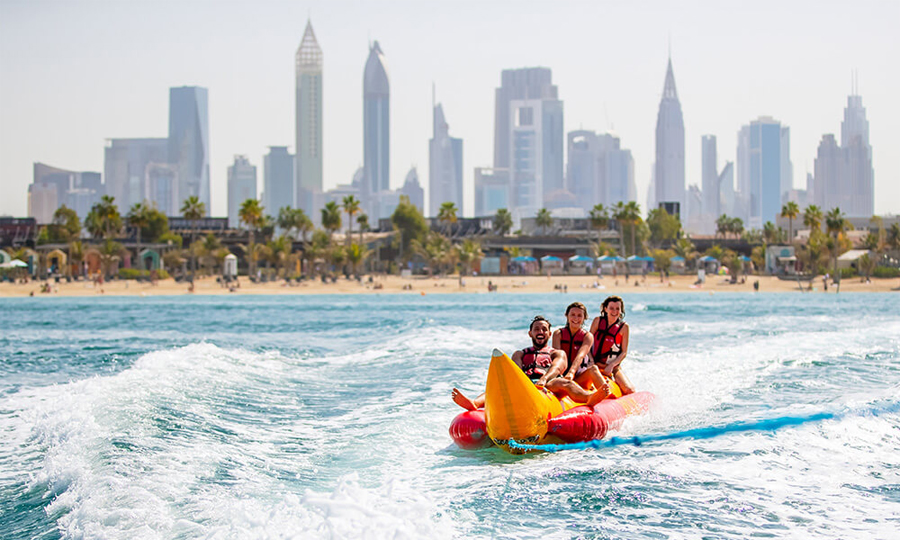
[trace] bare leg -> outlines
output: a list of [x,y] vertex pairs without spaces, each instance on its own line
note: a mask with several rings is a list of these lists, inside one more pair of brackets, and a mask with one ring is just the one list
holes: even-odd
[[593,365],[584,372],[578,379],[579,384],[585,387],[588,382],[593,383],[597,394],[598,393],[602,396],[598,399],[603,399],[609,396],[611,392],[609,385],[606,378],[602,374],[597,366]]
[[630,394],[635,392],[635,388],[630,381],[623,371],[624,370],[619,369],[614,375],[615,381],[618,385],[621,391],[623,396]]
[[551,391],[556,392],[563,392],[569,395],[574,402],[581,403],[585,403],[590,406],[594,406],[609,394],[601,391],[589,392],[573,381],[563,378],[558,378],[549,382],[546,388]]
[[467,397],[460,391],[457,388],[453,388],[451,394],[452,400],[461,407],[467,410],[475,410],[484,406],[484,394],[480,395],[473,400]]

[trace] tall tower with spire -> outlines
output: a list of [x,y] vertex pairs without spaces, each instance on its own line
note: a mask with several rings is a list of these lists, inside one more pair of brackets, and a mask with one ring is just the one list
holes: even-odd
[[676,89],[672,64],[670,56],[668,64],[663,93],[659,108],[656,130],[655,177],[655,200],[657,204],[670,203],[678,203],[681,214],[685,213],[685,149],[683,116]]
[[[314,200],[316,194],[321,193],[323,188],[323,57],[322,50],[318,44],[310,22],[308,21],[302,40],[295,57],[296,89],[295,131],[296,139],[296,175],[295,179],[296,207],[303,209],[311,218],[315,218]],[[277,208],[269,208],[269,212],[277,212]]]
[[382,217],[378,209],[378,194],[390,190],[389,177],[390,135],[389,108],[390,96],[389,83],[386,60],[377,40],[371,44],[364,74],[364,158],[363,205],[370,213],[370,219]]

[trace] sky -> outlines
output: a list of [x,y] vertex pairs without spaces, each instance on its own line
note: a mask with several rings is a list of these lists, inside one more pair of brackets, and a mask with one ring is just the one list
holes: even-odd
[[855,73],[869,122],[875,174],[875,212],[900,214],[900,2],[892,1],[578,1],[449,1],[113,0],[0,0],[0,215],[27,216],[27,193],[35,161],[74,171],[103,171],[105,140],[112,138],[166,137],[168,130],[168,88],[199,85],[209,89],[211,209],[214,216],[226,216],[226,174],[236,155],[246,155],[258,168],[258,184],[262,190],[262,162],[269,146],[294,146],[294,55],[310,19],[324,56],[324,188],[349,183],[363,159],[362,80],[370,41],[378,40],[386,57],[391,87],[391,187],[400,187],[409,169],[415,166],[428,196],[428,141],[432,134],[432,85],[454,136],[463,139],[464,216],[472,216],[474,168],[493,165],[494,94],[503,68],[550,67],[564,105],[565,131],[582,129],[615,133],[633,154],[639,204],[644,205],[654,159],[656,119],[670,53],[685,124],[686,184],[700,184],[701,136],[717,136],[719,167],[735,159],[737,130],[760,116],[771,116],[789,127],[795,187],[804,189],[823,133],[837,136]]

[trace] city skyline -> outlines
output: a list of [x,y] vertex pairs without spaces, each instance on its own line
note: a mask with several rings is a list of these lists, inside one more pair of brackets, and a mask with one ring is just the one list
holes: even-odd
[[[677,9],[662,4],[653,9],[603,5],[525,3],[513,14],[502,3],[464,4],[461,10],[442,2],[421,6],[391,2],[381,10],[359,3],[351,17],[316,1],[296,6],[269,2],[286,15],[273,22],[252,17],[255,8],[241,3],[229,3],[220,29],[204,28],[167,47],[147,32],[165,13],[152,4],[137,2],[125,9],[94,2],[76,2],[71,5],[9,2],[0,7],[0,174],[4,189],[0,214],[26,215],[27,188],[35,161],[70,170],[102,172],[105,139],[165,137],[167,88],[197,85],[209,91],[211,215],[226,215],[226,170],[237,154],[261,164],[267,146],[290,146],[294,141],[294,55],[309,19],[326,58],[324,110],[325,137],[324,190],[349,182],[362,161],[362,107],[360,78],[370,43],[378,40],[386,52],[391,71],[391,189],[398,189],[411,166],[427,171],[433,82],[447,118],[453,118],[454,134],[465,142],[463,215],[473,215],[473,169],[493,164],[494,95],[503,70],[542,65],[551,71],[565,109],[566,133],[580,129],[614,133],[633,154],[638,201],[643,207],[654,159],[653,135],[670,41],[685,125],[685,185],[701,184],[700,137],[707,134],[717,136],[719,163],[735,162],[736,133],[759,116],[773,116],[790,128],[794,188],[803,189],[823,134],[839,134],[843,110],[851,91],[850,72],[859,71],[859,93],[867,110],[875,174],[875,213],[900,213],[900,166],[890,150],[898,147],[897,71],[889,62],[899,43],[886,20],[897,20],[899,7],[872,3],[854,6],[867,31],[843,26],[841,3],[798,3],[772,23],[776,3],[738,10],[703,2]],[[205,5],[189,2],[175,29],[220,16]],[[98,24],[136,13],[143,15],[134,39]],[[455,31],[430,28],[425,22],[439,15],[480,39],[458,38]],[[81,22],[95,34],[66,42],[68,56],[47,63]],[[741,41],[761,19],[767,42],[754,44],[752,55]],[[720,18],[741,20],[743,26],[728,32],[700,23]],[[500,29],[494,23],[501,14],[522,23],[521,31]],[[39,24],[47,27],[42,43],[24,40]],[[550,42],[531,38],[535,27],[550,31]],[[99,47],[113,37],[120,37],[121,51]],[[612,23],[619,19],[632,21],[629,35]],[[245,39],[225,41],[241,23]],[[151,68],[135,74],[145,59]],[[72,84],[49,84],[58,77]]]

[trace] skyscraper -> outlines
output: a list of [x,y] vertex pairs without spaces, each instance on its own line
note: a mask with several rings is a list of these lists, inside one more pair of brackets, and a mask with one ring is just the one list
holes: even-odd
[[386,62],[378,41],[371,44],[364,74],[364,166],[365,176],[362,205],[373,221],[383,217],[378,207],[379,192],[390,190],[389,170],[390,140],[389,106],[390,96],[389,83]]
[[[403,195],[408,197],[411,204],[417,207],[419,211],[424,213],[424,191],[421,186],[416,168],[412,167],[409,172],[408,172],[403,185],[399,191],[399,195]],[[461,209],[461,204],[457,207]]]
[[208,216],[211,208],[210,197],[209,145],[208,103],[208,92],[205,87],[184,87],[170,88],[168,161],[177,167],[179,182],[178,196],[182,201],[191,196],[197,196],[205,206]]
[[495,170],[508,170],[511,189],[508,207],[513,216],[514,222],[518,224],[523,217],[533,217],[545,204],[545,197],[552,194],[552,198],[559,201],[570,199],[572,195],[565,192],[563,151],[564,145],[563,103],[559,100],[556,86],[552,85],[550,69],[544,68],[526,68],[513,70],[503,70],[501,77],[501,87],[496,90],[495,133]]
[[493,216],[500,209],[510,209],[511,191],[508,169],[474,168],[474,189],[475,217]]
[[619,138],[611,134],[596,134],[591,131],[580,130],[568,133],[567,189],[573,194],[578,204],[587,214],[597,203],[612,206],[619,202],[627,202],[636,200],[636,188],[634,180],[634,165],[630,150],[621,148]]
[[672,63],[670,57],[668,64],[665,80],[663,94],[659,107],[656,131],[655,192],[655,200],[657,204],[677,202],[679,207],[684,211],[685,183],[685,149],[683,116],[675,85]]
[[276,216],[281,207],[291,206],[295,199],[294,186],[294,173],[295,157],[288,152],[287,147],[277,146],[271,146],[268,154],[264,156],[264,187],[263,202],[264,212],[269,215]]
[[107,195],[113,196],[118,207],[126,211],[134,204],[142,202],[146,199],[152,202],[157,202],[147,190],[147,171],[151,164],[166,164],[168,160],[168,138],[132,138],[130,139],[109,139],[104,150],[105,163],[104,168]]
[[761,117],[747,126],[743,126],[738,136],[738,183],[740,195],[749,196],[748,229],[761,229],[766,222],[776,223],[776,217],[780,212],[784,194],[792,189],[791,166],[789,152],[789,129],[770,117]]
[[858,95],[850,95],[844,113],[844,119],[841,125],[841,144],[844,154],[844,178],[840,208],[850,217],[871,217],[874,212],[874,171],[872,161],[872,148],[869,142],[869,124],[866,117],[866,111],[862,104],[862,98]]
[[463,192],[462,157],[463,148],[462,139],[449,137],[449,127],[445,119],[442,106],[438,104],[433,106],[433,136],[429,143],[429,216],[436,217],[442,204],[446,202],[453,202],[462,214],[463,200]]
[[[235,229],[240,225],[239,213],[240,207],[246,199],[257,199],[257,171],[256,166],[252,165],[245,156],[234,156],[234,163],[227,168],[228,196],[228,226]],[[274,209],[267,209],[271,215]]]
[[[28,194],[28,215],[35,218],[38,224],[50,223],[54,212],[60,207],[64,205],[73,210],[83,219],[104,193],[104,188],[102,184],[101,174],[96,172],[77,172],[60,169],[40,163],[34,163],[34,170],[33,182],[29,187]],[[123,214],[127,211],[120,204]]]
[[323,190],[323,53],[318,44],[310,22],[308,21],[303,38],[295,56],[296,94],[295,124],[296,146],[296,207],[303,209],[310,217],[316,213],[313,203],[316,194]]
[[718,180],[719,175],[717,161],[717,138],[713,135],[704,135],[701,140],[701,149],[702,169],[701,173],[702,189],[702,208],[701,213],[705,216],[711,216],[713,221],[720,215],[719,206],[720,198]]

